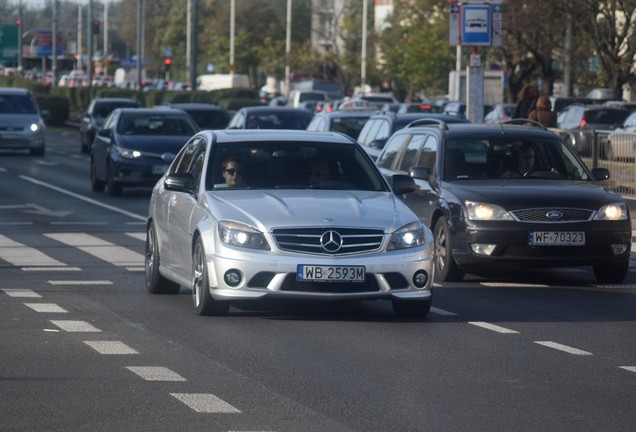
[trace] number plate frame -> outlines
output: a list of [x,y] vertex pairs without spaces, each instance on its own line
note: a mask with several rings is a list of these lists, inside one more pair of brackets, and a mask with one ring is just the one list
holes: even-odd
[[584,231],[530,231],[528,234],[528,245],[533,246],[585,246],[586,239]]
[[366,278],[366,266],[351,266],[337,265],[333,266],[325,265],[314,265],[300,264],[297,266],[296,277],[297,281],[302,282],[353,282],[358,283],[365,282]]

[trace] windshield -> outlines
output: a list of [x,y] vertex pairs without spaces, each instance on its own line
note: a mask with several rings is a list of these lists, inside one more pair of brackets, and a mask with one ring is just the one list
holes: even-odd
[[466,139],[448,140],[444,157],[444,179],[450,181],[459,180],[517,178],[567,179],[574,180],[591,180],[591,175],[581,161],[567,145],[558,139],[538,139],[534,138],[514,139],[504,136],[491,139]]
[[126,135],[184,135],[189,136],[194,135],[197,131],[191,122],[185,116],[169,115],[159,115],[129,114],[121,117],[117,130],[118,133]]
[[304,142],[252,142],[235,143],[219,144],[209,159],[209,165],[207,169],[207,189],[247,188],[252,189],[303,189],[307,188],[348,190],[387,191],[387,187],[378,170],[359,147],[350,145]]
[[24,94],[20,95],[4,95],[0,95],[0,114],[13,114],[17,115],[24,114],[37,114],[36,108],[30,96]]

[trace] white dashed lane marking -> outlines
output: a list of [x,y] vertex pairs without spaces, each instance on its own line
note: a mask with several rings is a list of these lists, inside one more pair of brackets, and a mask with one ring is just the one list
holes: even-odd
[[144,256],[141,254],[91,235],[82,233],[49,233],[44,235],[52,239],[77,248],[98,258],[118,266],[124,267],[129,266],[142,266],[144,262]]
[[636,373],[636,366],[621,366],[620,368],[628,371]]
[[138,354],[138,351],[135,350],[122,342],[118,341],[84,341],[84,343],[92,348],[96,351],[101,354],[108,355],[121,355]]
[[114,284],[110,281],[104,280],[49,280],[48,283],[52,285],[110,285]]
[[90,324],[84,321],[68,320],[50,320],[51,323],[65,331],[70,332],[102,332]]
[[2,291],[6,293],[8,296],[16,298],[41,298],[41,295],[31,290],[27,289],[2,289]]
[[520,332],[514,330],[508,329],[504,327],[499,326],[485,322],[468,322],[468,324],[469,324],[486,329],[500,333],[505,334],[516,334]]
[[36,249],[14,241],[1,234],[0,236],[0,258],[16,266],[23,267],[45,266],[48,267],[65,267],[66,264],[50,257]]
[[202,394],[180,393],[169,393],[174,397],[182,402],[195,411],[202,413],[241,413],[241,411],[212,394]]
[[186,379],[176,373],[165,367],[156,367],[142,366],[138,367],[130,366],[125,369],[127,369],[134,373],[138,375],[145,380],[150,381],[186,381]]
[[560,344],[555,342],[547,341],[535,341],[537,344],[568,353],[575,355],[580,355],[589,356],[593,355],[592,353],[575,348],[565,345]]
[[38,312],[43,313],[68,313],[68,311],[56,304],[52,303],[25,303],[26,306]]

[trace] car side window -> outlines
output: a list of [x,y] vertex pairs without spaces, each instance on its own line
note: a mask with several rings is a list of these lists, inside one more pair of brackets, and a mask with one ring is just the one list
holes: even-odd
[[421,134],[417,135],[413,135],[410,141],[407,146],[399,165],[398,169],[408,173],[411,167],[415,166],[416,159],[419,151],[423,144],[426,138],[426,135]]
[[438,141],[437,137],[433,136],[428,136],[420,153],[417,162],[414,166],[421,166],[429,168],[431,172],[435,172],[435,167],[438,149]]
[[402,148],[410,137],[410,135],[406,134],[399,134],[393,136],[387,143],[377,161],[377,166],[388,169],[392,169],[393,164],[396,159]]
[[190,172],[190,167],[196,155],[197,155],[200,143],[203,140],[200,138],[195,138],[186,144],[178,156],[175,164],[172,173],[186,173]]

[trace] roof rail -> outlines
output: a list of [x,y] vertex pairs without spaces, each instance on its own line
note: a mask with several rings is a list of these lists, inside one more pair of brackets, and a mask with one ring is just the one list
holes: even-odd
[[435,119],[419,119],[413,121],[406,126],[406,128],[412,127],[423,126],[428,126],[435,125],[444,130],[448,130],[448,125],[443,120]]
[[544,130],[548,130],[547,129],[542,123],[529,119],[525,118],[517,118],[507,121],[503,122],[502,124],[513,124],[529,126],[538,127]]

